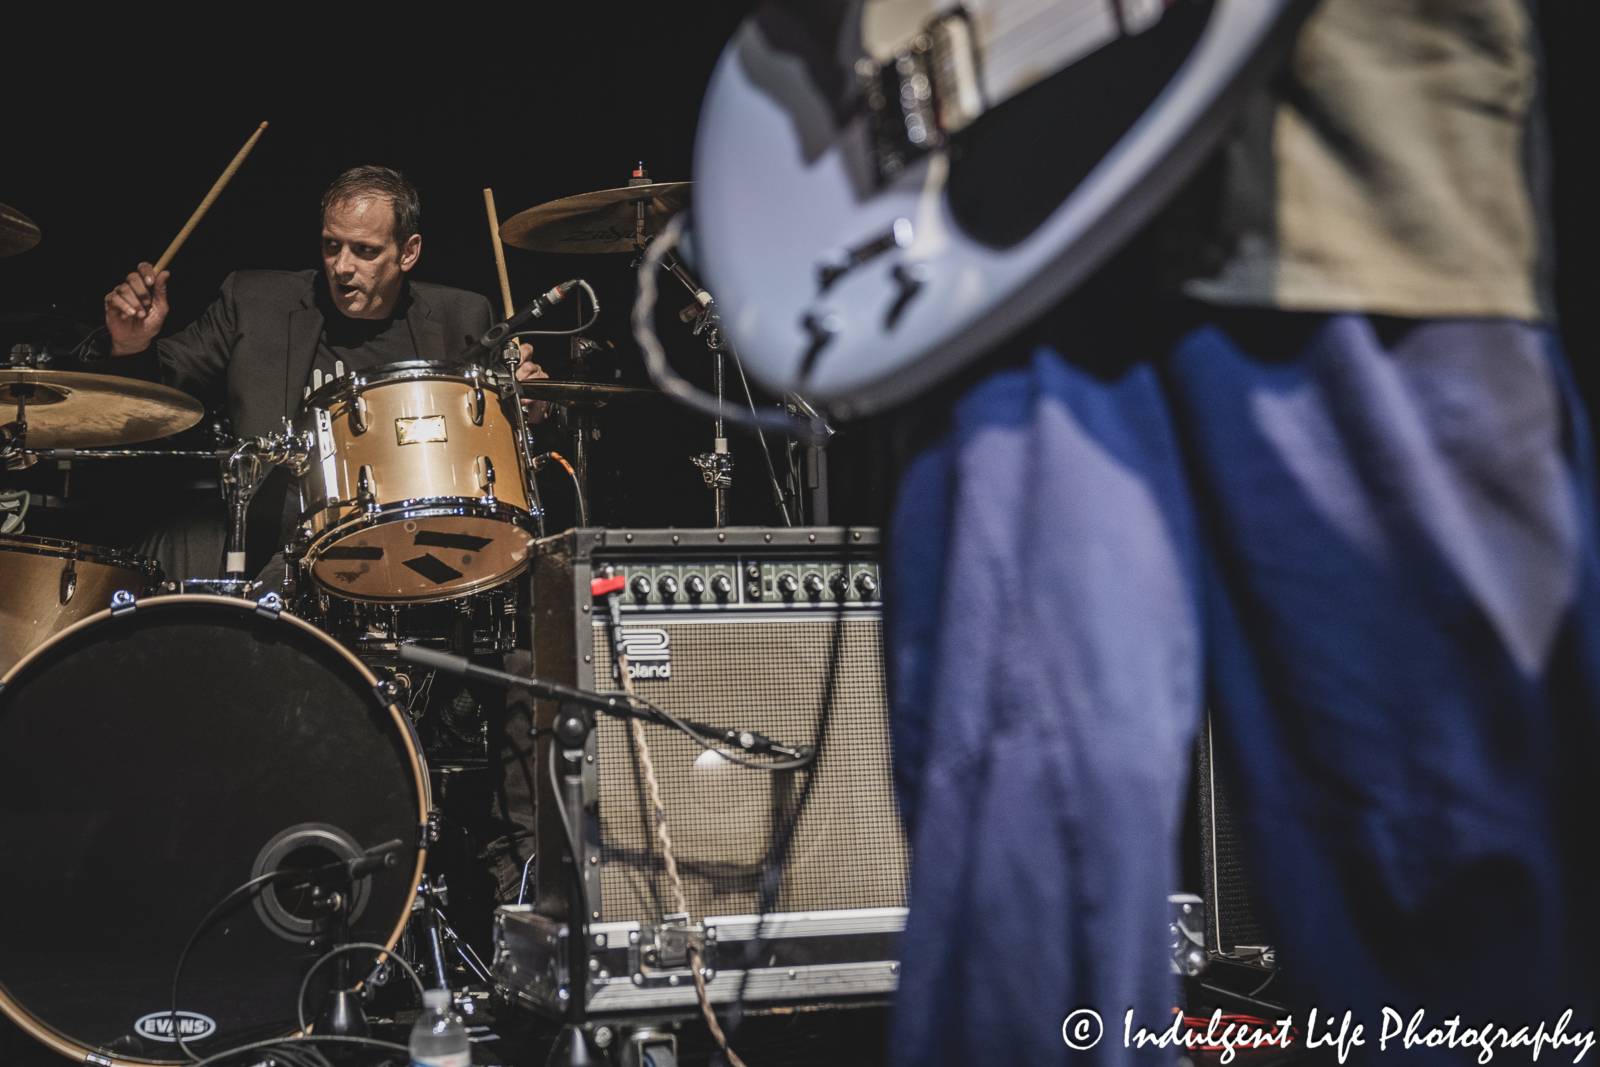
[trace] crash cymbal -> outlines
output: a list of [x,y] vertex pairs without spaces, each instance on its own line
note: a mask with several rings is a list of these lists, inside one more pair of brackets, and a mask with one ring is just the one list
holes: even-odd
[[0,202],[0,258],[25,251],[39,242],[41,234],[38,226],[21,213]]
[[[531,251],[600,253],[634,251],[656,234],[671,216],[688,207],[691,182],[657,183],[599,191],[571,196],[530,208],[505,221],[500,228],[502,242]],[[640,233],[635,202],[645,200],[643,229]]]
[[613,401],[635,399],[662,395],[658,390],[609,384],[545,379],[535,379],[519,383],[525,399],[543,400],[568,406],[602,404]]
[[[19,398],[26,400],[27,446],[32,449],[67,448],[101,448],[146,441],[183,431],[198,422],[205,411],[199,401],[175,389],[135,379],[98,374],[15,368],[0,369],[0,424],[15,420]],[[24,396],[31,385],[32,396]]]

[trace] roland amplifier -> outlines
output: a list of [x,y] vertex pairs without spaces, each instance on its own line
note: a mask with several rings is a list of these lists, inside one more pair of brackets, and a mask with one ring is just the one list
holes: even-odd
[[[703,939],[714,1001],[847,1001],[886,995],[898,986],[897,935],[903,927],[908,848],[894,803],[885,689],[877,529],[824,527],[669,530],[577,530],[539,541],[532,579],[535,671],[541,678],[597,691],[617,691],[604,598],[591,597],[591,579],[620,576],[625,648],[635,691],[681,719],[759,734],[789,748],[821,745],[817,763],[805,770],[771,773],[736,766],[672,729],[645,727],[689,910],[689,937]],[[582,866],[592,960],[586,987],[590,1012],[685,1010],[696,1002],[692,978],[681,956],[683,929],[654,828],[645,778],[625,721],[601,714],[590,737],[583,768],[585,815]],[[566,970],[567,888],[562,826],[547,772],[549,736],[541,733],[536,747],[540,770],[539,831],[532,904],[500,909],[496,924],[496,976],[503,992],[534,1007],[560,1013],[570,992]],[[770,869],[776,829],[795,827],[776,895],[762,916],[762,876]],[[536,718],[542,732],[554,722],[556,705],[542,701]],[[750,961],[746,948],[760,941],[761,958]]]

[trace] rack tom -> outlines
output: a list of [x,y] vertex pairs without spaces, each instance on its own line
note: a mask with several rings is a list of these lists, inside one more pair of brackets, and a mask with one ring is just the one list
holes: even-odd
[[154,594],[161,578],[157,562],[141,556],[73,542],[18,535],[0,536],[0,676],[9,670],[29,652],[77,622],[109,607],[116,592],[122,589],[140,597]]
[[413,603],[456,598],[503,583],[528,566],[533,543],[534,515],[510,395],[502,400],[499,376],[479,368],[411,360],[374,368],[332,381],[307,399],[294,429],[314,435],[314,459],[299,480],[306,567],[316,584],[339,597],[379,603]]

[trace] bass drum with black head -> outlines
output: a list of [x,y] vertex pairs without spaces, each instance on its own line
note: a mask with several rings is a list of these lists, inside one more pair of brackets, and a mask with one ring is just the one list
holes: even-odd
[[[360,881],[352,894],[351,939],[394,945],[409,915],[425,856],[422,831],[430,805],[426,769],[408,722],[359,660],[301,619],[241,599],[172,595],[124,605],[87,618],[26,656],[0,682],[0,844],[5,874],[0,884],[0,1008],[37,1040],[78,1061],[120,1064],[187,1063],[172,1037],[174,1024],[199,1057],[296,1030],[296,994],[307,970],[327,948],[304,889],[242,895],[200,934],[183,968],[176,1025],[171,1014],[173,972],[185,943],[209,911],[238,886],[269,870],[320,867],[398,838],[405,843],[397,866]],[[351,974],[363,974],[372,958],[357,953]]]

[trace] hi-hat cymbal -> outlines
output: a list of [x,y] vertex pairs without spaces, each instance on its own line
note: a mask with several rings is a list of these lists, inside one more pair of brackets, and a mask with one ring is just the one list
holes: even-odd
[[[690,182],[660,183],[605,190],[571,196],[530,208],[505,221],[500,228],[502,242],[531,251],[601,253],[634,251],[656,234],[673,215],[689,206]],[[639,231],[636,202],[645,201],[643,230]]]
[[[27,447],[35,449],[66,448],[100,448],[147,441],[182,431],[198,422],[205,410],[199,401],[175,389],[135,379],[97,374],[16,368],[0,369],[0,423],[15,420],[19,398],[26,400],[24,415],[27,426]],[[31,385],[32,396],[23,397]]]
[[5,257],[25,251],[38,243],[41,235],[38,226],[21,213],[0,202],[0,257]]
[[569,406],[601,404],[613,401],[635,399],[662,395],[658,390],[610,384],[546,379],[535,379],[519,383],[524,399],[541,400]]

